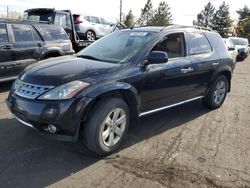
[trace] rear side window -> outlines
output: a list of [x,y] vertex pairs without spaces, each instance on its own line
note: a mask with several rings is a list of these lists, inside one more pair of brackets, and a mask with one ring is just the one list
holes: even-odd
[[0,43],[4,43],[8,42],[8,38],[6,26],[5,24],[0,24]]
[[33,39],[31,29],[29,25],[15,24],[14,25],[13,23],[12,28],[14,35],[16,43],[17,42],[22,42],[33,41]]
[[90,22],[90,17],[89,16],[85,16],[84,19]]
[[192,32],[194,33],[188,33],[189,43],[189,49],[190,55],[205,53],[211,52],[212,50],[211,46],[208,40],[204,34],[202,33],[198,33]]
[[53,40],[69,40],[69,38],[64,29],[62,28],[50,25],[44,25],[38,29],[42,36],[43,36],[44,40],[50,41]]
[[91,20],[91,22],[96,23],[98,23],[99,25],[100,21],[98,17],[93,17],[92,15]]

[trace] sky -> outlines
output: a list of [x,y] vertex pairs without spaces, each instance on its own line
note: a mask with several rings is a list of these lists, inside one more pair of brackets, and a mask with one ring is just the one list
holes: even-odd
[[[90,14],[91,15],[100,16],[110,20],[114,20],[119,19],[119,8],[120,0],[62,0],[0,0],[0,15],[6,13],[6,6],[9,6],[9,11],[15,11],[22,12],[26,9],[31,8],[46,8],[65,9],[69,9],[76,13]],[[204,7],[209,1],[209,0],[165,0],[170,6],[174,24],[191,25],[196,16]],[[144,6],[147,0],[123,0],[123,13],[127,14],[129,10],[132,9],[134,15],[139,18],[141,10]],[[235,20],[237,20],[237,15],[236,10],[243,8],[245,4],[250,8],[250,0],[225,0],[226,3],[230,5],[231,17]],[[218,8],[223,1],[224,0],[210,0],[215,7]],[[161,0],[152,0],[154,8],[158,8],[157,7]]]

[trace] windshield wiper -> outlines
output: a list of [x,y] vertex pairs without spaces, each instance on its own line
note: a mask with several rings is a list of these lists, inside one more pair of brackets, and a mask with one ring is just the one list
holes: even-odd
[[77,57],[88,59],[92,60],[101,61],[102,61],[102,60],[92,56],[88,55],[78,55]]

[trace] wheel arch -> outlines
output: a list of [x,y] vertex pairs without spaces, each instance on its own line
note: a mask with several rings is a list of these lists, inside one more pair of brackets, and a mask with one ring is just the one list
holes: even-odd
[[92,100],[89,106],[88,112],[89,111],[90,111],[93,106],[100,100],[104,98],[112,97],[116,98],[120,98],[124,100],[128,105],[130,110],[131,118],[135,119],[138,118],[139,111],[138,109],[139,103],[140,105],[136,89],[130,85],[125,83],[126,84],[119,85],[119,83],[116,83],[115,85],[103,87],[107,89],[105,89],[98,92],[93,91],[89,94],[86,95],[91,98],[92,98]]
[[218,74],[214,74],[214,77],[213,75],[212,80],[209,86],[209,88],[210,88],[213,82],[221,75],[223,75],[227,78],[229,86],[228,84],[228,92],[232,91],[231,90],[231,86],[232,72],[230,69],[224,69],[218,72],[216,73]]

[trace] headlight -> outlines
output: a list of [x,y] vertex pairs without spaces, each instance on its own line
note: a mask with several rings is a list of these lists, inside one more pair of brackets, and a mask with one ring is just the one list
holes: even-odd
[[47,92],[38,98],[38,99],[45,100],[58,100],[69,99],[73,97],[81,90],[90,85],[89,84],[89,83],[84,82],[80,81],[73,81],[68,83],[57,87]]
[[15,92],[15,90],[19,90],[20,88],[23,84],[23,82],[19,79],[18,78],[13,82],[12,87],[12,88]]

